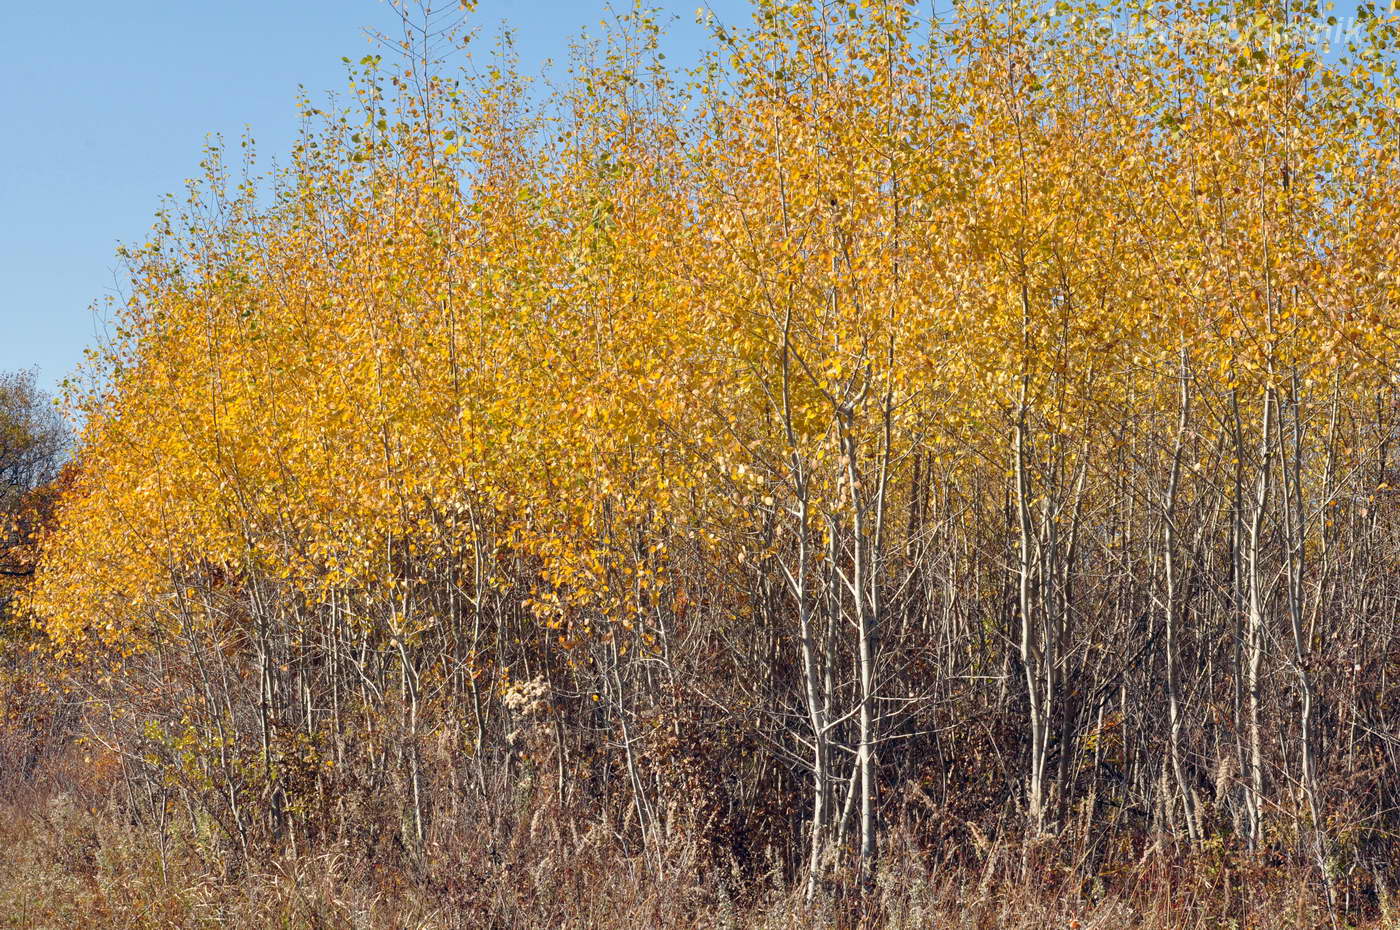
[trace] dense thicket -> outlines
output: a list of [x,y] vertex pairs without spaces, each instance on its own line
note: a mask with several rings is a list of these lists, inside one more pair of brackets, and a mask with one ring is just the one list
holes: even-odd
[[715,51],[684,80],[666,71],[649,17],[629,16],[580,57],[562,90],[529,86],[501,55],[458,75],[413,44],[403,71],[362,61],[345,108],[304,106],[308,130],[265,197],[211,155],[207,179],[129,256],[133,284],[82,410],[81,474],[45,547],[34,611],[57,649],[93,672],[78,680],[125,806],[163,829],[177,821],[236,863],[267,849],[339,843],[420,862],[462,830],[604,831],[654,871],[716,867],[739,887],[774,870],[815,897],[845,873],[878,877],[914,855],[935,868],[969,862],[1008,876],[1070,875],[1100,895],[1155,854],[1297,864],[1332,908],[1369,908],[1395,882],[1400,818],[1400,596],[1396,507],[1397,94],[1389,22],[1365,7],[1341,50],[1321,51],[1326,14],[1289,2],[962,5],[936,19],[914,2],[759,2],[750,28],[715,28]]
[[41,757],[52,753],[71,738],[75,720],[70,708],[55,705],[49,698],[31,648],[42,644],[42,637],[25,622],[28,590],[39,554],[39,537],[52,521],[57,499],[66,481],[60,470],[72,438],[52,397],[38,386],[33,372],[0,373],[0,799],[32,777]]

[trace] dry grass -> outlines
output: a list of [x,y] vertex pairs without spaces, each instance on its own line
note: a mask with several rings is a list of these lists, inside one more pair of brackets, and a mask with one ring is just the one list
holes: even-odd
[[740,878],[735,870],[706,865],[695,845],[679,837],[659,863],[628,852],[610,829],[599,823],[586,830],[566,823],[545,807],[505,823],[460,823],[438,833],[424,856],[413,861],[338,848],[268,857],[239,867],[185,831],[160,832],[125,821],[111,805],[91,806],[70,792],[33,790],[5,803],[0,816],[0,927],[30,930],[220,928],[464,930],[468,928],[733,928],[737,930],[983,928],[1105,930],[1186,930],[1360,927],[1390,930],[1400,923],[1382,916],[1365,923],[1332,922],[1312,884],[1279,868],[1226,874],[1150,855],[1111,887],[1047,871],[1026,879],[1024,855],[1003,847],[987,857],[982,867],[935,868],[930,857],[894,839],[887,848],[885,869],[866,896],[850,894],[853,883],[833,882],[811,907],[771,874]]

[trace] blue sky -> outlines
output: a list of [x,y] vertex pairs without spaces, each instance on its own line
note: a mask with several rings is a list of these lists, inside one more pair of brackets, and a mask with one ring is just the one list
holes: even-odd
[[[398,19],[382,0],[126,0],[122,3],[73,0],[56,5],[35,0],[0,0],[0,256],[0,371],[37,367],[40,382],[51,387],[70,372],[99,334],[91,307],[119,282],[115,246],[143,240],[163,194],[181,191],[185,178],[195,175],[207,136],[220,132],[233,144],[249,126],[263,160],[287,151],[294,136],[296,88],[303,84],[314,96],[346,85],[342,55],[356,59],[373,50],[365,29],[397,31]],[[570,40],[585,26],[595,31],[608,6],[601,0],[481,0],[472,20],[491,30],[504,21],[515,30],[523,70],[533,71],[547,58],[564,59]],[[693,17],[701,0],[652,0],[677,15],[668,51],[673,62],[702,39]],[[729,23],[748,19],[746,0],[710,0],[710,6]]]

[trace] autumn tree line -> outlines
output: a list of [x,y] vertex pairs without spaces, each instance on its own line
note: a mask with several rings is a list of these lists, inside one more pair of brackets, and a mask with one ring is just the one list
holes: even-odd
[[[648,874],[714,866],[735,882],[777,873],[806,899],[864,886],[915,859],[935,870],[969,862],[1026,881],[1062,870],[1102,889],[1155,857],[1289,866],[1336,912],[1374,908],[1400,880],[1400,505],[1396,500],[1400,131],[1392,13],[1364,3],[1343,34],[1314,3],[1284,0],[928,4],[898,0],[757,0],[751,24],[711,23],[713,42],[693,71],[668,66],[655,16],[639,8],[578,49],[566,81],[530,81],[509,51],[410,24],[399,64],[364,58],[341,99],[301,102],[305,131],[281,169],[260,177],[212,150],[187,198],[163,210],[149,241],[125,251],[130,287],[71,402],[84,425],[73,468],[24,602],[81,720],[82,745],[127,814],[154,829],[185,831],[234,864],[276,849],[352,848],[418,862],[465,832],[597,830]],[[485,840],[479,869],[506,852]]]

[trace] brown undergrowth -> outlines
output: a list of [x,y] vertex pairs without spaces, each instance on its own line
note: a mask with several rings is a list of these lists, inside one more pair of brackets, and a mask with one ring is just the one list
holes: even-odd
[[438,823],[422,853],[346,841],[311,849],[273,851],[245,860],[173,816],[164,824],[135,822],[87,765],[51,765],[42,779],[8,793],[0,812],[0,927],[35,930],[241,927],[450,930],[470,928],[733,928],[737,930],[983,928],[1195,930],[1348,927],[1387,930],[1400,924],[1383,888],[1372,908],[1337,900],[1329,910],[1325,890],[1306,870],[1240,856],[1171,854],[1160,841],[1149,844],[1133,868],[1089,876],[1071,867],[1080,854],[1071,838],[1030,843],[984,839],[977,857],[951,862],[920,846],[912,828],[891,831],[878,877],[866,884],[839,874],[823,885],[811,903],[775,869],[742,871],[705,852],[694,831],[677,828],[658,853],[643,857],[605,816],[590,823],[581,811],[564,810],[551,790],[526,793],[511,812],[463,806],[452,823]]

